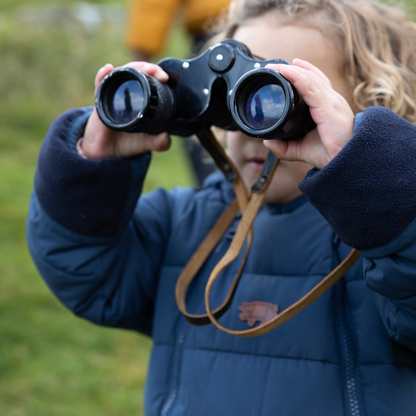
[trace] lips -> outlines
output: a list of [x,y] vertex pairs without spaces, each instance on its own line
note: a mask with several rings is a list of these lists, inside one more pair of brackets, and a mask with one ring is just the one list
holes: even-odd
[[249,166],[255,170],[257,170],[261,171],[263,167],[265,160],[265,158],[257,157],[253,157],[249,159],[247,163]]

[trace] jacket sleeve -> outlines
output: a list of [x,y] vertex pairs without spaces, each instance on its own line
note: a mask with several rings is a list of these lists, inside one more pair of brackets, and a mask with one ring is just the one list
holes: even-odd
[[340,153],[322,170],[312,169],[300,185],[300,189],[327,220],[333,229],[346,244],[357,249],[364,257],[364,275],[367,284],[375,293],[375,299],[389,336],[398,342],[416,350],[416,127],[399,117],[389,110],[381,107],[371,107],[364,112],[361,121],[354,131],[353,137]]
[[150,153],[129,159],[86,160],[72,150],[74,138],[81,137],[90,109],[69,111],[58,118],[51,127],[41,148],[35,180],[35,191],[32,196],[27,224],[27,239],[29,248],[38,270],[60,301],[76,314],[98,324],[137,330],[149,334],[151,330],[153,305],[159,272],[170,227],[170,213],[173,197],[165,191],[156,191],[137,203],[150,159]]

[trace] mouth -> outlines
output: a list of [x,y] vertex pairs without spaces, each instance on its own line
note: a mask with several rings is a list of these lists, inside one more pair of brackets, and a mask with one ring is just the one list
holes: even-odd
[[261,171],[263,167],[265,160],[265,158],[257,157],[251,157],[247,162],[248,165],[253,169],[259,171]]

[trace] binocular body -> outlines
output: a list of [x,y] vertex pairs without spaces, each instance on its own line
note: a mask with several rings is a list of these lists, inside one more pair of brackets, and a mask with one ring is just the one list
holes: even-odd
[[125,67],[117,68],[105,76],[99,86],[96,96],[96,106],[99,117],[106,126],[116,131],[143,132],[154,134],[165,132],[173,135],[188,136],[196,133],[203,127],[215,126],[228,130],[240,130],[246,135],[266,139],[280,138],[287,140],[301,139],[315,125],[310,115],[308,107],[291,83],[276,71],[264,67],[269,64],[289,64],[281,59],[265,60],[254,57],[246,46],[232,39],[227,39],[210,48],[195,58],[188,60],[169,58],[164,59],[157,64],[169,75],[169,79],[165,85],[152,77],[133,68]]

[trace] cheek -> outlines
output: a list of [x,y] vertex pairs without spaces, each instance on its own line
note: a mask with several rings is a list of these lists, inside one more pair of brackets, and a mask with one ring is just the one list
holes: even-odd
[[297,189],[299,184],[305,177],[308,171],[314,167],[303,162],[297,162],[281,161],[277,171],[275,175],[274,181],[279,183],[287,187],[293,187]]
[[297,184],[302,181],[305,177],[308,171],[312,169],[314,167],[313,166],[303,162],[290,162],[288,163],[292,163],[291,170],[291,175]]
[[345,74],[341,70],[337,68],[333,68],[333,70],[326,75],[330,78],[332,85],[335,91],[339,93],[348,103],[354,112],[355,113],[357,112],[354,106],[354,101],[353,97],[354,85],[350,84]]
[[239,159],[241,159],[242,151],[241,149],[242,145],[238,137],[238,133],[232,132],[227,132],[226,139],[226,143],[227,153],[228,155],[234,163],[238,163]]

